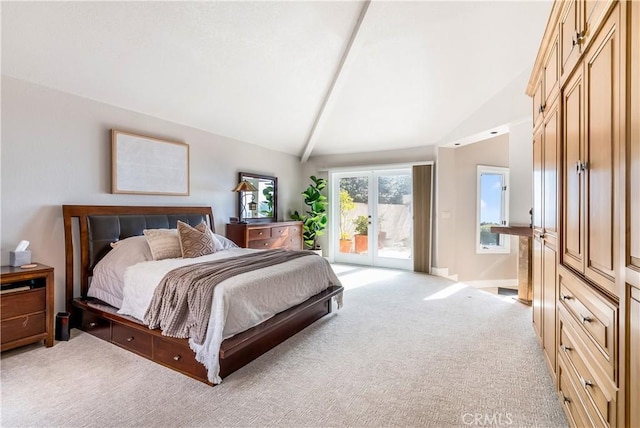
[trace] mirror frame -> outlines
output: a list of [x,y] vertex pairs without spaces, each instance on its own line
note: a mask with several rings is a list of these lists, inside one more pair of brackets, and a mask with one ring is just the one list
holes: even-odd
[[254,178],[273,181],[274,193],[274,205],[273,207],[274,217],[246,218],[241,218],[240,216],[242,212],[242,204],[243,192],[238,192],[237,207],[237,214],[240,221],[248,223],[264,223],[277,222],[278,212],[278,192],[277,177],[266,175],[247,172],[238,172],[238,183],[248,178]]

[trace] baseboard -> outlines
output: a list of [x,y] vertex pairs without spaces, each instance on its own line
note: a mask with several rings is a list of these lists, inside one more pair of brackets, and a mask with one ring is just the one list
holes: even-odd
[[431,275],[436,276],[443,277],[457,282],[458,278],[458,274],[450,275],[449,276],[448,268],[440,268],[432,267],[431,270]]
[[484,280],[464,281],[460,281],[470,287],[475,288],[482,288],[505,287],[517,287],[518,283],[518,279],[502,279],[498,280]]

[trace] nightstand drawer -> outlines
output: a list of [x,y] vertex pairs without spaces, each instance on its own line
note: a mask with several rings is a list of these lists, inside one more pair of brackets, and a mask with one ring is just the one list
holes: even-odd
[[248,230],[248,238],[250,241],[253,240],[258,240],[271,238],[271,228],[253,228]]
[[147,357],[151,359],[152,353],[151,349],[152,336],[141,331],[114,322],[112,326],[112,341],[117,344],[125,348]]
[[182,344],[173,341],[160,339],[162,338],[153,337],[153,356],[155,361],[181,372],[202,378],[206,378],[207,375],[205,366],[195,360],[195,354],[186,343]]
[[7,320],[2,321],[0,330],[2,344],[31,336],[42,334],[46,332],[45,318],[45,312],[44,312],[34,314],[21,316]]
[[12,318],[16,316],[29,314],[44,311],[46,307],[46,292],[45,288],[31,290],[12,293],[3,294],[0,300],[1,306],[1,318],[4,319]]

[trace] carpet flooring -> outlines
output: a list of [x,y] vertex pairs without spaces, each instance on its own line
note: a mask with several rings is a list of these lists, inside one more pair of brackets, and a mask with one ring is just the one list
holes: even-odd
[[222,384],[212,388],[75,329],[70,340],[48,349],[38,344],[2,353],[0,423],[3,427],[24,426],[166,427],[189,426],[284,426],[288,427],[343,426],[370,427],[386,426],[459,427],[470,426],[561,427],[567,424],[531,325],[531,309],[507,297],[487,293],[443,279],[417,273],[336,265],[335,269],[346,287],[343,309],[323,319],[223,380]]

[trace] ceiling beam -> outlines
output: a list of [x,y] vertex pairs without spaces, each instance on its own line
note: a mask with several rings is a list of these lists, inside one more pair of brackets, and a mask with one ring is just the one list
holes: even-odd
[[329,107],[335,100],[337,89],[345,77],[346,73],[344,72],[347,68],[353,57],[351,54],[354,43],[359,33],[360,29],[368,10],[371,0],[365,0],[362,7],[361,11],[353,31],[341,59],[335,72],[330,86],[329,86],[308,137],[301,158],[302,163],[306,162],[309,158],[316,144],[321,129],[326,123]]

